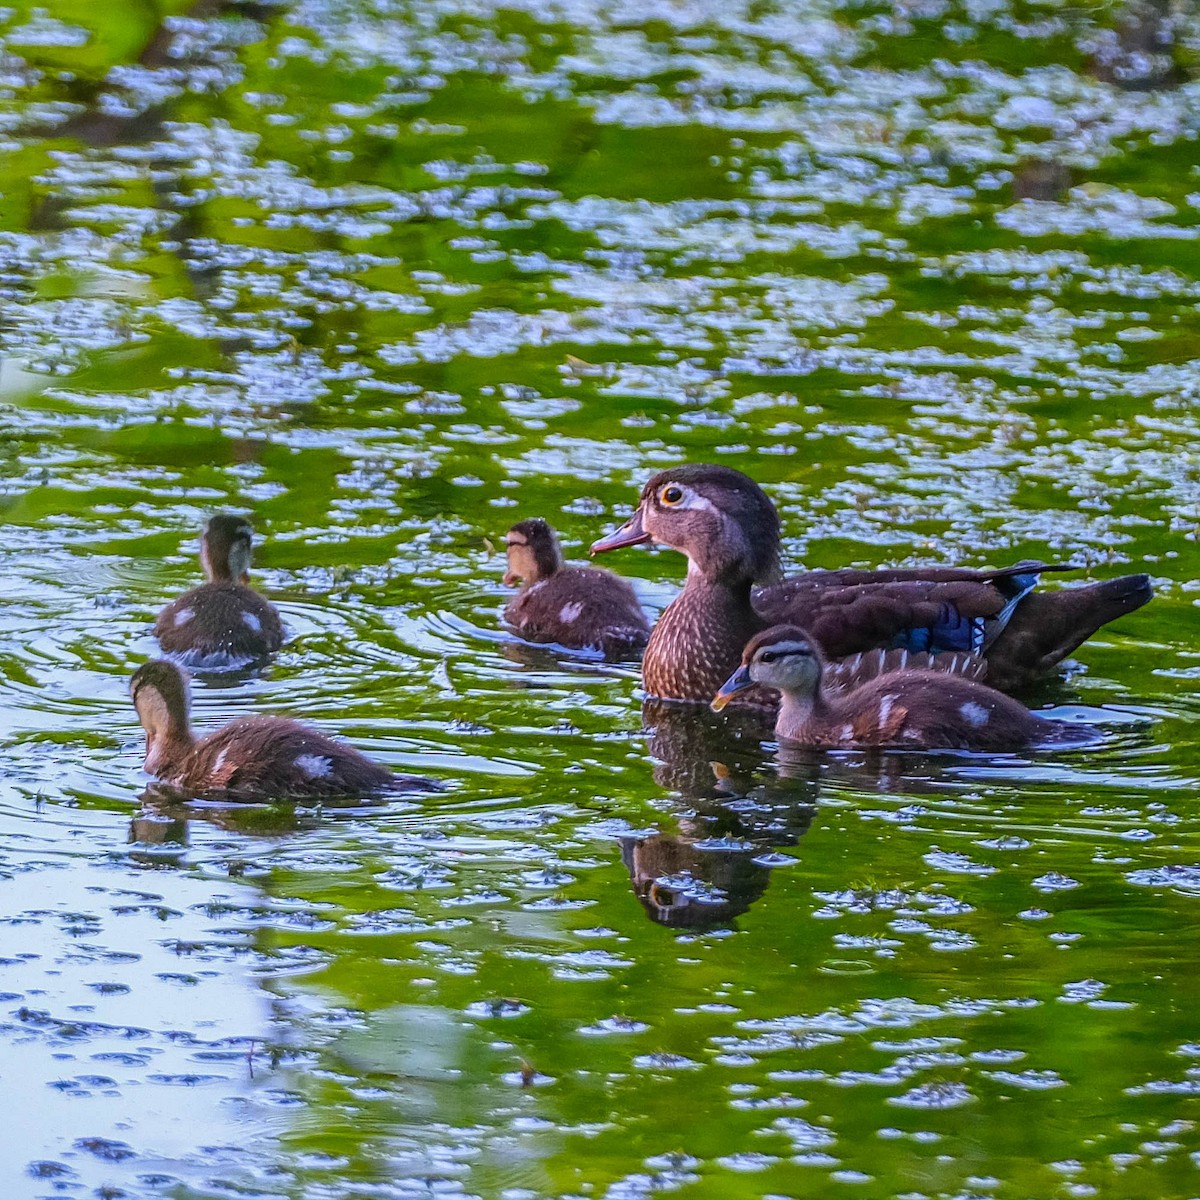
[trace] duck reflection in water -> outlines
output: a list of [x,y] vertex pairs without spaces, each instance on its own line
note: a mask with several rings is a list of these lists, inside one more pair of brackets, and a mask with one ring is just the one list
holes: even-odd
[[[747,707],[731,709],[719,717],[705,706],[646,698],[642,705],[642,720],[649,752],[654,764],[654,780],[662,789],[678,792],[688,799],[708,800],[718,795],[728,795],[728,779],[748,779],[760,771],[764,762],[763,739],[771,736],[772,711]],[[714,777],[713,762],[724,764],[722,779]]]
[[133,862],[152,867],[168,866],[178,862],[186,851],[189,843],[188,822],[182,815],[159,811],[150,795],[153,788],[142,796],[143,807],[131,818],[128,835],[129,857]]
[[728,923],[745,912],[767,890],[771,868],[756,863],[749,852],[741,849],[708,850],[683,837],[657,834],[644,838],[620,838],[622,860],[629,872],[634,892],[652,921],[670,928],[704,930]]
[[816,809],[818,764],[762,778],[765,756],[760,740],[769,734],[769,717],[749,710],[724,721],[698,706],[646,700],[642,715],[655,765],[655,781],[680,795],[687,806],[680,814],[678,832],[620,838],[621,853],[635,893],[651,919],[670,928],[702,930],[724,925],[745,912],[766,891],[773,867],[789,861],[779,850],[794,845],[808,828]]
[[394,810],[397,802],[372,799],[334,797],[305,803],[286,800],[272,803],[226,803],[189,798],[173,786],[155,780],[141,793],[139,810],[131,817],[128,834],[129,854],[132,860],[154,867],[187,866],[184,857],[191,844],[191,831],[194,822],[246,838],[277,838],[318,828],[332,819],[375,815],[383,805]]

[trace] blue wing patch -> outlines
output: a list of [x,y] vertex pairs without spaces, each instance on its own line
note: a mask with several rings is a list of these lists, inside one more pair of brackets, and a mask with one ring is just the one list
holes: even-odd
[[1006,627],[1018,605],[1036,587],[1041,572],[1030,563],[1030,570],[993,579],[993,583],[1007,600],[996,617],[966,617],[952,604],[943,605],[937,619],[931,625],[899,631],[888,648],[933,653],[952,651],[981,653],[996,640]]
[[892,641],[889,648],[919,652],[938,653],[950,651],[977,653],[981,651],[989,639],[989,625],[995,625],[1000,620],[1000,616],[990,621],[982,617],[966,617],[953,605],[948,604],[943,606],[937,619],[929,625],[900,631]]

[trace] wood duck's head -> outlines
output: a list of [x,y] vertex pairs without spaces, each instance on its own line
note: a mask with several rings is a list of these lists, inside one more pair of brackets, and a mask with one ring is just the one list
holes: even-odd
[[745,648],[740,666],[718,691],[710,706],[716,711],[723,709],[736,694],[756,684],[776,689],[782,693],[813,697],[819,688],[824,662],[816,645],[803,630],[795,626],[779,625],[762,632],[751,639]]
[[253,529],[245,518],[227,514],[217,514],[210,519],[202,536],[200,558],[209,582],[234,581],[248,583],[252,551]]
[[620,529],[596,542],[591,548],[593,554],[651,540],[684,553],[689,558],[689,571],[698,573],[710,581],[727,583],[768,582],[777,577],[779,566],[779,520],[773,504],[753,480],[734,468],[712,465],[687,465],[659,472],[644,487],[637,511]]
[[135,672],[130,681],[131,698],[147,739],[146,772],[156,774],[173,747],[190,744],[189,715],[190,702],[187,678],[183,671],[173,663],[163,660],[153,660],[144,664]]
[[503,582],[510,587],[522,582],[528,586],[550,577],[564,565],[557,537],[552,527],[543,519],[535,518],[522,521],[513,526],[506,535],[507,569]]

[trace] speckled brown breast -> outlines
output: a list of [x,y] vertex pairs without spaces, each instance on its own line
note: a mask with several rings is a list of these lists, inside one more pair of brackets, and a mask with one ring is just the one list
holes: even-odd
[[[662,614],[651,635],[643,661],[643,685],[648,695],[661,698],[707,702],[738,666],[745,643],[764,626],[751,606],[749,585],[734,589],[692,577],[683,591]],[[760,693],[757,699],[771,701]]]

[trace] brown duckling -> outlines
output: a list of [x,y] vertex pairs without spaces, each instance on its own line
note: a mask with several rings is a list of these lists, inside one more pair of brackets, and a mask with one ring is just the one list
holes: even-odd
[[208,582],[190,590],[161,610],[153,631],[165,654],[192,668],[219,670],[244,666],[278,650],[283,643],[283,626],[276,608],[248,584],[253,530],[245,518],[219,513],[210,519],[201,538],[200,557]]
[[823,685],[824,659],[815,641],[798,626],[778,625],[756,635],[745,648],[740,666],[717,692],[711,706],[719,712],[737,692],[758,685],[777,689],[782,695],[774,733],[784,742],[815,747],[884,747],[909,749],[1008,752],[1034,746],[1075,745],[1096,740],[1095,729],[1040,717],[1015,700],[990,687],[957,675],[925,670],[903,670],[874,678],[848,693],[830,694]]
[[130,682],[131,696],[148,741],[144,770],[192,797],[242,802],[358,796],[388,790],[432,790],[436,785],[418,777],[398,775],[349,746],[295,720],[273,716],[244,716],[197,740],[189,725],[190,700],[186,674],[171,661],[153,660],[138,668]]
[[639,654],[650,636],[650,625],[630,584],[610,572],[589,568],[566,566],[553,528],[541,518],[520,521],[509,530],[506,539],[508,569],[503,579],[506,585],[522,584],[520,592],[505,608],[505,618],[522,638],[534,642],[550,642],[576,649],[597,648],[609,659]]
[[1016,691],[1051,670],[1102,625],[1145,604],[1152,594],[1148,576],[1139,575],[1048,593],[1033,591],[1043,571],[1064,569],[1026,562],[1001,570],[942,568],[812,571],[779,582],[780,529],[775,507],[759,486],[741,472],[725,466],[687,465],[659,472],[644,487],[637,512],[622,527],[592,545],[593,554],[652,540],[683,552],[690,562],[685,587],[656,623],[644,657],[643,678],[647,693],[660,698],[705,701],[736,667],[746,640],[772,624],[797,621],[804,626],[829,658],[841,658],[880,647],[920,653],[967,652],[984,656],[990,685]]

